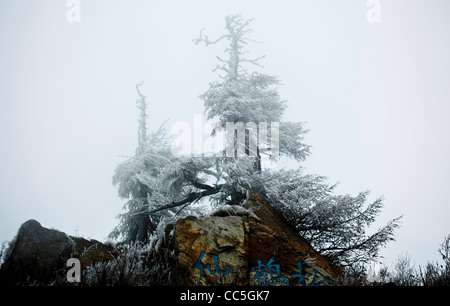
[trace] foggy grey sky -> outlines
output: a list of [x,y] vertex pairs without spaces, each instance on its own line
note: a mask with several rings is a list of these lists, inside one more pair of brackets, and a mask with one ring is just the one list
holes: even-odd
[[169,128],[176,121],[193,122],[194,114],[203,112],[203,105],[198,97],[217,76],[212,70],[217,64],[216,55],[221,55],[226,45],[197,46],[192,41],[203,27],[211,39],[223,33],[225,15],[241,13],[245,19],[253,18],[251,38],[264,43],[249,45],[250,57],[265,55],[262,72],[279,76],[283,84],[279,89],[282,98],[288,101],[287,120],[307,122],[306,143],[313,146],[312,154],[303,165],[306,173],[325,175],[333,183],[339,181],[338,192],[343,194],[371,190],[371,200],[384,195],[385,205],[377,227],[400,215],[404,215],[402,227],[382,254],[391,262],[403,252],[408,252],[417,264],[440,259],[436,249],[450,231],[448,191],[450,186],[450,123],[450,44],[448,12],[450,8],[448,1],[402,0],[381,2],[381,23],[368,23],[366,1],[343,0],[275,1],[167,1],[93,1],[81,0],[81,23],[68,23],[66,1],[2,0],[0,6],[0,242],[12,239],[21,224],[31,218],[69,234],[104,240],[115,225],[123,204],[111,182],[116,165],[133,154],[137,143],[138,114],[135,85],[144,80],[142,90],[149,104],[149,129],[154,130],[167,119]]

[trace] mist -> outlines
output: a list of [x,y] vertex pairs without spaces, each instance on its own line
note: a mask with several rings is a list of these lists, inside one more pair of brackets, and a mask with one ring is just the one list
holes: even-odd
[[280,96],[288,102],[287,120],[306,123],[309,132],[305,140],[312,148],[312,154],[302,165],[307,173],[326,175],[331,182],[339,182],[337,193],[354,195],[363,190],[370,190],[372,199],[384,196],[384,210],[379,219],[380,225],[402,214],[403,223],[395,238],[382,253],[389,264],[403,252],[408,252],[417,264],[440,259],[437,252],[438,245],[450,231],[447,191],[450,183],[450,144],[448,115],[450,111],[450,45],[448,12],[450,4],[446,1],[381,1],[379,16],[368,15],[371,8],[363,1],[199,1],[80,1],[79,12],[64,1],[19,1],[5,0],[0,3],[0,142],[0,242],[11,240],[22,223],[29,219],[36,219],[44,226],[58,229],[69,234],[104,240],[117,223],[124,201],[119,198],[111,180],[116,166],[127,157],[133,155],[137,144],[138,117],[136,84],[144,81],[141,89],[148,101],[148,129],[153,132],[167,119],[169,128],[178,122],[186,122],[193,126],[196,114],[203,114],[204,108],[199,96],[218,75],[213,70],[216,65],[216,56],[224,51],[219,47],[200,48],[193,41],[205,27],[211,37],[219,36],[223,29],[225,15],[241,13],[244,18],[253,18],[251,37],[260,42],[248,46],[252,58],[267,55],[262,61],[264,73],[280,76]]

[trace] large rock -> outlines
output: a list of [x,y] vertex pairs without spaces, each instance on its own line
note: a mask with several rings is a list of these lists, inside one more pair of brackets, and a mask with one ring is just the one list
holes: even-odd
[[82,269],[94,263],[112,259],[114,248],[110,246],[102,244],[95,240],[87,240],[83,238],[73,237],[54,229],[48,229],[41,226],[40,223],[34,220],[28,220],[20,227],[17,235],[11,244],[7,257],[0,271],[0,283],[4,285],[41,285],[56,284],[65,280],[67,270],[66,263],[69,258],[79,258]]
[[232,207],[202,219],[191,217],[179,220],[175,226],[175,246],[176,262],[174,272],[176,285],[215,285],[220,284],[231,285],[333,285],[340,274],[340,269],[332,264],[312,248],[310,244],[284,222],[281,214],[256,192],[249,190],[246,202],[242,207]]
[[177,276],[176,284],[181,285],[190,285],[227,284],[234,283],[240,285],[244,285],[248,282],[246,280],[248,261],[248,223],[245,218],[238,216],[228,216],[222,217],[216,216],[212,216],[201,220],[194,217],[190,217],[177,221],[175,228],[175,234],[177,258],[175,272]]

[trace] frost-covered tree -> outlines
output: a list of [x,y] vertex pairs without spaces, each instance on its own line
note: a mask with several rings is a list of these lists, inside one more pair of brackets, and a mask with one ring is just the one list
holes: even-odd
[[[337,264],[350,265],[364,262],[378,255],[380,248],[393,238],[394,231],[399,225],[399,218],[395,219],[369,235],[365,233],[382,209],[382,198],[367,204],[368,192],[362,192],[356,196],[335,194],[335,185],[328,184],[325,177],[305,174],[300,166],[296,169],[265,169],[261,162],[265,153],[272,160],[282,156],[300,163],[309,155],[309,146],[304,143],[304,124],[282,121],[287,106],[277,92],[278,79],[249,69],[253,67],[261,68],[260,59],[246,59],[244,47],[253,40],[248,38],[250,21],[243,20],[240,15],[226,17],[226,31],[224,35],[212,41],[201,31],[195,42],[212,45],[227,41],[226,58],[217,57],[219,64],[215,70],[221,72],[218,80],[210,83],[208,90],[201,96],[208,119],[216,122],[216,130],[225,129],[230,125],[245,124],[246,130],[243,142],[238,132],[233,131],[227,145],[237,145],[241,139],[245,154],[230,157],[224,149],[223,155],[210,157],[173,156],[163,128],[147,137],[145,124],[146,112],[145,99],[138,90],[141,113],[139,128],[139,146],[134,156],[118,166],[113,179],[114,184],[118,187],[120,196],[129,200],[125,205],[126,213],[121,216],[121,222],[114,234],[129,240],[145,240],[164,226],[164,220],[172,220],[190,214],[203,214],[197,208],[200,203],[216,206],[226,204],[241,205],[249,188],[257,191],[282,212],[287,221],[320,252]],[[259,136],[268,131],[267,139]]]
[[113,238],[121,238],[128,242],[133,242],[138,241],[147,242],[151,233],[155,231],[160,221],[161,216],[157,214],[148,215],[143,213],[149,209],[149,197],[159,195],[159,191],[155,189],[155,184],[164,164],[171,162],[173,158],[167,142],[167,132],[163,125],[154,133],[147,135],[147,128],[146,124],[147,116],[147,108],[146,97],[140,92],[139,87],[143,84],[141,83],[135,86],[140,99],[136,101],[137,106],[140,111],[140,115],[138,133],[138,146],[135,152],[135,155],[118,165],[113,176],[113,183],[118,189],[118,193],[121,198],[128,200],[124,206],[125,213],[119,215],[120,221],[119,225],[113,230],[110,236]]
[[[278,78],[257,72],[249,72],[247,66],[255,66],[262,67],[259,61],[265,56],[254,59],[247,59],[243,49],[248,43],[253,41],[246,36],[251,33],[249,26],[251,20],[245,21],[238,14],[226,17],[226,34],[211,42],[201,30],[199,38],[194,41],[198,44],[202,42],[207,45],[216,44],[223,40],[228,40],[228,45],[225,51],[228,57],[227,59],[217,58],[221,64],[216,66],[215,70],[223,71],[224,75],[220,75],[220,80],[210,84],[209,88],[201,97],[204,102],[207,119],[217,120],[222,128],[226,128],[226,123],[253,123],[261,128],[260,123],[265,123],[269,125],[279,125],[279,145],[279,153],[299,161],[304,160],[309,153],[309,147],[302,142],[305,131],[302,123],[282,122],[283,115],[286,108],[286,101],[281,100],[276,87],[279,83]],[[257,143],[255,155],[257,157],[256,170],[261,170],[261,154],[265,153],[266,145],[258,142],[259,138],[253,142]],[[248,156],[251,150],[249,136],[251,131],[246,134],[245,147]],[[256,136],[266,132],[259,130],[252,134]],[[269,146],[274,135],[268,138]],[[267,132],[272,130],[267,126]],[[272,155],[272,161],[277,157]]]

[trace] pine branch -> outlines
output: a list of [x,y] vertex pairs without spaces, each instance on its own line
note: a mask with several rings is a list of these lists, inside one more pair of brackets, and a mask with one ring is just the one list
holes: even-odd
[[208,188],[201,188],[203,189],[207,189],[201,192],[192,192],[184,199],[180,201],[174,202],[157,207],[148,211],[142,213],[150,215],[154,213],[160,211],[177,207],[184,205],[204,197],[212,195],[217,193],[220,192],[223,185],[218,185],[214,187],[198,183],[195,183],[198,187],[203,186]]
[[199,189],[210,190],[210,191],[215,190],[216,187],[211,186],[206,184],[199,183],[198,181],[196,181],[192,182],[192,183],[194,187]]

